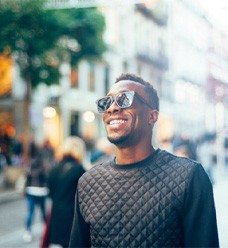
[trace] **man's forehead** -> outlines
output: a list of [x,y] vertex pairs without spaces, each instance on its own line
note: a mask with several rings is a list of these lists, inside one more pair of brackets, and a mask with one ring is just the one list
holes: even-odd
[[111,88],[109,92],[111,93],[115,93],[131,90],[138,92],[142,91],[143,90],[144,92],[144,86],[141,84],[137,82],[129,80],[124,80],[120,81],[114,84]]

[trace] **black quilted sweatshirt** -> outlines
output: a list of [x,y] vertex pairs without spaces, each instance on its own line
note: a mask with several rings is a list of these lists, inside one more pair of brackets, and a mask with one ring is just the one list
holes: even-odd
[[70,242],[69,247],[111,247],[115,248],[128,247],[219,247],[215,207],[212,186],[210,181],[202,166],[198,163],[189,159],[175,156],[165,151],[158,149],[157,151],[144,160],[137,163],[125,165],[117,165],[113,161],[97,165],[89,171],[84,174],[79,181],[76,197],[75,213]]

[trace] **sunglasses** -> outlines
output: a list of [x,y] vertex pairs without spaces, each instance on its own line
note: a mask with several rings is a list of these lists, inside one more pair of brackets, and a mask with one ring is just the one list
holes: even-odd
[[128,108],[132,105],[134,98],[135,97],[150,108],[154,109],[153,108],[151,104],[150,104],[134,91],[126,91],[128,92],[123,92],[113,96],[108,96],[98,99],[96,102],[99,114],[100,113],[104,113],[112,104],[115,100],[115,102],[121,109]]

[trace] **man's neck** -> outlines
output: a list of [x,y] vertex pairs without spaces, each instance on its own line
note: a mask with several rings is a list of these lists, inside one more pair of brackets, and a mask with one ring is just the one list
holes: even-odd
[[124,165],[125,164],[130,164],[138,162],[143,160],[152,154],[155,150],[153,146],[147,146],[149,147],[137,149],[139,148],[135,147],[133,147],[121,148],[117,147],[115,148],[116,158],[116,163]]

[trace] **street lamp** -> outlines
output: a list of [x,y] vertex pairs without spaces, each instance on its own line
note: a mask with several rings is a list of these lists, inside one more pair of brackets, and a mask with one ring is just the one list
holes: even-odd
[[94,121],[95,119],[95,114],[91,111],[87,111],[83,113],[83,120],[88,123],[90,123]]
[[48,106],[44,108],[43,111],[43,116],[46,118],[54,118],[56,115],[56,109],[54,107]]
[[55,107],[50,106],[46,106],[43,110],[44,123],[43,124],[44,137],[50,141],[54,147],[56,147],[60,144],[61,134],[60,121],[59,114],[56,109]]

